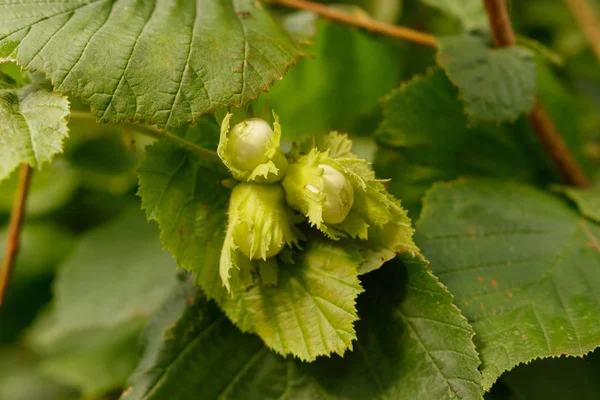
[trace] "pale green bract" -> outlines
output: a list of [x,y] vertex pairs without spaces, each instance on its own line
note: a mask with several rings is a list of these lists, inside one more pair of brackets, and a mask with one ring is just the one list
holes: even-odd
[[[386,180],[377,179],[368,161],[357,157],[351,152],[352,142],[344,135],[332,132],[323,139],[305,155],[300,155],[301,148],[291,154],[291,158],[300,157],[290,167],[282,183],[286,192],[287,201],[292,206],[306,215],[311,225],[315,226],[330,238],[350,237],[354,239],[368,240],[370,229],[382,228],[390,223],[404,224],[410,230],[410,223],[402,220],[407,216],[398,201],[386,191],[384,184]],[[350,205],[349,213],[341,207],[339,214],[348,214],[338,223],[327,223],[324,217],[324,207],[327,202],[326,185],[331,184],[324,176],[328,168],[340,172],[352,186],[351,190],[343,190],[341,196],[347,199],[339,202]]]
[[[287,208],[284,199],[283,191],[280,185],[263,185],[247,183],[240,183],[234,187],[230,198],[228,227],[226,233],[220,260],[220,273],[224,286],[230,291],[229,281],[231,268],[245,269],[241,274],[250,274],[252,265],[251,260],[261,260],[258,264],[266,263],[268,258],[276,256],[285,246],[298,246],[298,237],[302,235],[294,226],[295,217],[291,210]],[[261,268],[264,270],[273,267],[272,263]],[[274,267],[276,272],[276,262]]]
[[229,113],[224,118],[221,125],[220,140],[217,152],[223,162],[235,178],[242,181],[261,183],[271,183],[281,180],[287,169],[288,163],[280,150],[281,128],[277,115],[273,112],[274,121],[273,125],[274,129],[269,133],[266,121],[255,118],[238,123],[230,131],[230,122],[233,115]]
[[226,106],[242,106],[270,87],[303,54],[288,35],[270,16],[260,1],[250,0],[219,1],[215,0],[166,1],[148,0],[59,0],[44,2],[33,0],[0,0],[0,58],[12,59],[29,71],[40,71],[47,74],[57,91],[80,97],[102,122],[118,122],[124,120],[141,120],[168,128],[177,127],[188,121],[197,122],[201,115]]
[[66,97],[53,92],[43,84],[34,83],[20,88],[8,77],[0,73],[0,155],[0,181],[7,178],[19,164],[26,163],[34,167],[39,167],[51,161],[55,155],[62,152],[63,140],[68,136],[67,119],[69,112],[69,103]]

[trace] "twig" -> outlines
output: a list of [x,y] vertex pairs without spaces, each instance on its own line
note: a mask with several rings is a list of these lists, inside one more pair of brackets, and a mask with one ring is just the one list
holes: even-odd
[[[563,179],[569,184],[585,188],[590,187],[590,182],[588,178],[569,150],[552,120],[538,99],[537,99],[533,110],[529,116],[529,120],[541,144],[546,152],[552,160]],[[511,46],[516,44],[516,38],[506,5],[506,0],[484,0],[484,2],[495,44],[498,47]]]
[[589,2],[585,0],[565,0],[565,3],[577,20],[588,41],[590,46],[600,62],[600,23],[596,15],[598,13]]
[[32,170],[30,166],[26,164],[22,164],[20,170],[17,190],[11,214],[6,245],[6,251],[0,274],[0,310],[4,303],[11,276],[14,269],[15,259],[19,249],[19,241],[25,209],[26,200],[28,191],[31,174]]
[[[200,158],[207,161],[220,163],[222,162],[216,152],[205,148],[171,133],[167,131],[163,131],[155,128],[149,125],[140,124],[129,122],[122,122],[116,125],[110,124],[105,124],[122,129],[126,129],[143,134],[147,136],[159,139],[165,138],[174,141],[187,147],[192,151]],[[94,115],[88,112],[76,111],[71,111],[70,119],[74,121],[76,120],[87,121],[96,123],[97,121]]]
[[291,8],[302,9],[314,12],[328,19],[346,24],[356,26],[374,32],[397,38],[408,40],[413,42],[432,47],[438,47],[434,36],[429,34],[408,28],[389,24],[378,21],[365,17],[358,17],[336,10],[324,5],[303,0],[269,0],[270,3],[286,6]]

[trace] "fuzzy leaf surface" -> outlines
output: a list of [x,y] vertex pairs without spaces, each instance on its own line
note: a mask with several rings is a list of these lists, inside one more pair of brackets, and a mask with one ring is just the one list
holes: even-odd
[[28,70],[45,72],[58,90],[81,98],[102,122],[114,122],[133,119],[156,123],[164,128],[176,127],[187,121],[196,122],[200,115],[225,106],[241,106],[271,86],[300,55],[300,51],[285,32],[273,20],[259,1],[250,0],[215,1],[211,0],[175,1],[92,0],[88,1],[64,0],[40,3],[34,0],[2,1],[0,5],[0,58],[13,59]]
[[[3,77],[10,80],[0,72],[0,155],[0,181],[6,179],[20,164],[25,163],[37,168],[51,161],[55,155],[62,152],[63,140],[68,136],[67,117],[69,113],[69,103],[67,98],[51,91],[45,84],[32,84],[18,88],[11,82],[3,81]],[[3,59],[0,53],[0,61]],[[2,45],[0,41],[0,50]]]
[[472,120],[486,122],[495,122],[514,121],[522,114],[531,111],[534,105],[536,88],[536,67],[533,54],[530,50],[516,46],[505,48],[495,49],[490,47],[483,38],[466,35],[437,38],[439,49],[437,57],[438,64],[445,69],[451,81],[458,87],[465,106],[465,110]]
[[359,299],[359,307],[365,317],[358,322],[359,340],[354,351],[340,357],[320,358],[314,363],[307,364],[290,357],[284,359],[272,352],[255,336],[239,332],[213,304],[208,302],[189,285],[181,286],[146,330],[146,349],[141,362],[129,381],[123,396],[124,400],[156,400],[166,397],[186,399],[373,399],[408,398],[429,399],[481,399],[480,375],[476,368],[479,362],[471,339],[472,331],[465,320],[451,303],[451,295],[430,273],[421,259],[404,258],[405,266],[396,261],[364,278],[370,290]]
[[600,326],[596,323],[600,317],[600,271],[598,267],[600,260],[600,226],[582,216],[562,200],[525,185],[488,180],[467,180],[435,185],[426,198],[421,219],[417,226],[417,241],[425,255],[429,257],[434,272],[456,297],[455,302],[472,324],[476,333],[475,342],[481,355],[484,387],[486,391],[502,373],[534,358],[557,356],[562,354],[582,356],[600,345]]

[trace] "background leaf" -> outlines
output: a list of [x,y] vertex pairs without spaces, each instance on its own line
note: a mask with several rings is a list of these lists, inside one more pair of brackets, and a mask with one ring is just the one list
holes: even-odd
[[[302,59],[287,75],[281,82],[277,82],[269,93],[260,96],[256,104],[257,110],[267,105],[276,111],[283,127],[283,140],[297,140],[335,130],[356,133],[370,133],[376,126],[379,108],[378,100],[393,88],[397,83],[400,71],[398,46],[390,40],[379,38],[359,30],[321,20],[308,22],[316,27],[316,34],[308,40],[314,44],[306,49],[313,57]],[[287,19],[297,18],[297,14],[293,14]]]
[[458,19],[465,30],[470,30],[487,28],[488,24],[487,16],[484,9],[482,1],[476,0],[422,0],[422,2],[432,7],[437,8],[446,13]]
[[156,229],[145,221],[143,215],[138,211],[128,210],[118,220],[87,233],[80,241],[76,249],[61,268],[54,286],[54,304],[49,315],[39,322],[33,333],[33,339],[37,346],[45,348],[52,347],[52,343],[75,332],[98,328],[111,328],[130,321],[148,318],[162,303],[176,282],[175,263],[167,252],[162,250]]
[[561,200],[527,186],[497,181],[475,180],[436,185],[428,194],[418,227],[416,240],[425,254],[431,261],[433,270],[455,295],[457,305],[472,324],[476,333],[475,342],[481,355],[484,387],[486,391],[502,373],[534,358],[556,356],[563,354],[582,356],[600,345],[600,327],[596,322],[600,316],[598,301],[600,282],[600,271],[596,267],[600,258],[598,240],[600,228],[595,222],[583,218]]
[[102,122],[114,122],[131,119],[157,123],[166,128],[180,126],[187,121],[196,122],[200,115],[225,106],[241,106],[271,86],[273,80],[282,78],[285,71],[300,55],[300,51],[283,30],[271,19],[261,3],[253,0],[234,0],[230,2],[170,1],[145,0],[141,2],[97,0],[86,2],[63,0],[49,3],[21,0],[17,2],[2,0],[0,6],[3,10],[0,22],[0,58],[12,58],[30,71],[43,71],[50,77],[56,89],[82,98]]
[[182,286],[146,331],[146,351],[123,396],[124,400],[144,399],[151,400],[166,397],[211,399],[218,398],[241,399],[378,399],[403,397],[425,399],[481,399],[477,354],[474,350],[469,326],[451,302],[451,295],[435,280],[421,260],[407,258],[404,266],[397,261],[365,277],[365,284],[370,290],[359,298],[359,307],[365,318],[358,322],[359,340],[354,351],[346,354],[343,359],[335,356],[331,359],[321,358],[310,364],[300,362],[289,357],[285,359],[271,352],[254,336],[240,333],[212,304],[208,303],[189,286]]
[[437,57],[438,64],[445,69],[451,81],[458,87],[465,106],[466,113],[475,121],[493,122],[514,121],[522,114],[530,112],[534,106],[536,87],[536,67],[533,54],[530,50],[519,47],[513,47],[496,49],[490,48],[486,40],[480,37],[468,35],[437,38],[439,49]]
[[87,332],[70,337],[60,343],[62,350],[57,354],[53,354],[41,360],[39,368],[44,375],[68,386],[79,388],[85,397],[97,397],[109,392],[122,389],[123,384],[134,369],[138,361],[138,343],[141,326],[138,320],[133,323],[124,324],[112,329],[101,329],[94,332]]
[[[45,165],[39,170],[32,175],[29,188],[26,209],[26,213],[28,217],[36,217],[48,214],[62,207],[72,199],[79,185],[79,180],[75,170],[61,158],[49,165]],[[0,213],[9,214],[12,208],[17,185],[18,171],[14,171],[7,180],[0,183]]]
[[44,375],[39,368],[39,361],[37,357],[29,351],[23,348],[14,346],[0,349],[0,398],[14,400],[64,400],[72,398],[76,398],[77,391],[65,385],[59,383]]

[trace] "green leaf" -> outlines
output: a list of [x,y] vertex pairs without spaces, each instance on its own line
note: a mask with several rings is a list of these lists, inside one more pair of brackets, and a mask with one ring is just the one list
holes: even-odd
[[17,2],[2,0],[0,6],[3,11],[0,21],[0,58],[14,59],[28,70],[46,72],[57,90],[82,98],[102,122],[114,122],[133,119],[156,123],[164,128],[176,127],[187,121],[196,122],[200,115],[225,106],[241,106],[269,88],[275,79],[281,79],[285,71],[301,54],[298,48],[266,12],[262,3],[252,0],[234,0],[230,2],[172,1],[143,0],[135,3],[128,0],[94,0],[85,2],[66,0],[44,3],[21,0]]
[[156,400],[168,397],[182,399],[213,399],[217,398],[240,399],[394,399],[398,398],[433,399],[481,399],[480,375],[477,370],[478,360],[471,338],[470,326],[451,303],[451,295],[429,272],[421,259],[406,259],[406,265],[395,262],[365,278],[370,290],[361,297],[358,304],[365,318],[358,322],[359,340],[354,351],[342,357],[321,358],[308,365],[290,357],[285,359],[269,351],[255,336],[241,333],[209,302],[188,285],[183,285],[146,330],[146,350],[141,362],[129,381],[122,400]]
[[[67,98],[51,91],[43,84],[32,84],[19,88],[14,85],[4,85],[0,82],[0,155],[0,181],[6,179],[22,162],[38,168],[51,161],[54,156],[62,151],[63,140],[68,136],[68,131],[66,118],[69,113],[69,103]],[[3,57],[0,50],[0,62]],[[0,79],[6,75],[0,74]],[[3,47],[0,40],[0,49]],[[4,5],[0,3],[0,7]]]
[[363,291],[358,278],[357,268],[361,260],[359,253],[348,251],[339,246],[314,238],[294,258],[293,265],[280,262],[277,286],[257,285],[250,289],[244,296],[244,303],[254,329],[268,347],[283,355],[292,354],[302,360],[313,361],[318,356],[333,353],[343,355],[347,349],[352,349],[352,342],[356,337],[353,325],[358,319],[355,303],[358,294]]
[[39,364],[39,359],[32,353],[24,348],[16,347],[9,347],[5,348],[0,348],[0,398],[14,400],[63,400],[76,398],[77,394],[76,390],[59,383],[46,376],[40,371]]
[[534,358],[556,356],[563,354],[582,356],[600,345],[600,326],[596,323],[600,317],[598,302],[600,294],[599,246],[600,226],[582,217],[561,200],[525,185],[487,180],[464,180],[434,186],[427,196],[420,221],[417,226],[417,241],[426,256],[431,260],[433,271],[456,296],[455,302],[472,324],[476,333],[475,342],[481,355],[484,388],[488,389],[502,373]]
[[[372,36],[357,29],[320,20],[316,22],[316,35],[309,40],[315,44],[308,49],[315,57],[302,59],[287,75],[284,80],[276,83],[268,94],[260,95],[255,108],[260,109],[266,104],[277,112],[281,120],[284,140],[294,140],[306,138],[316,134],[322,134],[332,130],[349,131],[353,133],[371,133],[375,127],[379,104],[378,100],[393,88],[397,83],[400,70],[398,59],[399,48],[395,43]],[[293,18],[298,14],[291,14],[289,18]]]
[[151,139],[116,125],[104,124],[97,124],[93,118],[86,120],[82,118],[72,118],[69,124],[71,138],[65,147],[65,157],[76,174],[82,186],[97,191],[101,191],[119,195],[130,191],[137,184],[137,174],[136,170],[146,144],[150,143]]
[[596,351],[581,358],[567,357],[554,359],[534,360],[530,365],[523,365],[503,375],[502,379],[519,399],[530,400],[563,399],[595,400],[600,392],[600,384],[597,378],[600,371],[600,351]]
[[[41,223],[24,223],[20,236],[20,247],[16,259],[15,272],[11,279],[12,284],[17,285],[26,284],[32,280],[50,276],[56,267],[71,251],[74,243],[72,234],[64,228],[53,223]],[[6,227],[0,230],[0,243],[6,243],[7,231]],[[4,245],[0,249],[0,259],[4,259]]]
[[74,341],[67,340],[68,350],[41,360],[40,369],[45,375],[57,381],[70,386],[79,388],[84,395],[90,397],[97,397],[114,390],[120,390],[138,362],[138,345],[140,325],[138,321],[131,324],[122,325],[112,329],[101,329],[92,333],[88,331],[78,334]]
[[51,347],[52,343],[74,332],[89,329],[114,327],[129,321],[143,319],[151,316],[162,303],[176,282],[175,264],[168,252],[162,250],[157,231],[155,227],[145,222],[143,214],[136,210],[130,210],[119,216],[118,220],[89,232],[82,237],[76,249],[61,267],[54,285],[54,303],[50,313],[35,326],[32,339],[39,347]]
[[539,147],[534,134],[523,120],[514,126],[472,125],[464,114],[457,92],[442,70],[436,69],[423,76],[418,76],[390,94],[385,100],[384,118],[377,135],[378,142],[383,145],[376,154],[374,166],[378,176],[392,179],[387,189],[402,201],[403,205],[416,218],[424,192],[436,181],[455,179],[461,176],[491,176],[537,182],[545,182],[558,178]]
[[557,190],[564,192],[571,200],[575,202],[582,215],[597,222],[600,222],[600,188],[582,189],[567,187],[562,187]]
[[421,1],[429,6],[439,9],[459,20],[464,29],[469,31],[477,29],[482,29],[487,28],[488,24],[487,16],[482,1],[478,0],[423,0]]
[[[76,171],[67,163],[60,158],[50,165],[46,165],[32,175],[28,193],[26,209],[26,214],[31,217],[44,215],[57,210],[71,200],[79,185],[79,180]],[[8,179],[0,183],[0,213],[4,213],[9,214],[12,208],[17,186],[18,175],[18,171],[14,171]]]
[[450,79],[459,89],[468,115],[475,121],[492,122],[515,121],[521,114],[530,112],[533,108],[535,102],[536,82],[536,67],[533,54],[530,50],[519,47],[514,47],[495,49],[491,48],[485,39],[476,36],[462,35],[438,38],[439,49],[437,57],[438,64],[445,69]]

